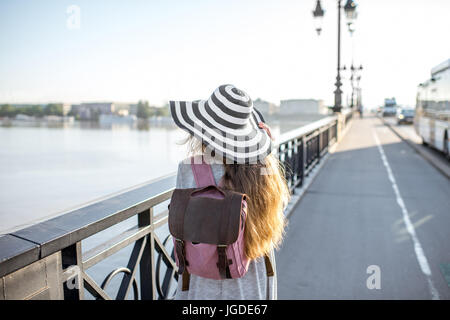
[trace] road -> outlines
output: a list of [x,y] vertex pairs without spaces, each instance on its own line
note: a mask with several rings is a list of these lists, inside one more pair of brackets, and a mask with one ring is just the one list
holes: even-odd
[[440,172],[377,118],[355,119],[347,134],[330,156],[292,213],[283,245],[277,253],[278,299],[450,299],[450,180]]
[[383,118],[384,122],[389,125],[389,127],[393,129],[394,133],[400,136],[404,140],[408,142],[412,147],[440,171],[450,179],[450,166],[448,161],[445,157],[443,153],[431,147],[422,145],[422,140],[420,136],[418,136],[414,129],[413,125],[409,125],[397,124],[395,118],[391,117],[386,117],[388,118]]
[[396,117],[383,117],[384,121],[396,129],[396,130],[404,139],[408,139],[417,144],[421,144],[422,143],[421,139],[416,133],[412,124],[397,124],[397,122]]

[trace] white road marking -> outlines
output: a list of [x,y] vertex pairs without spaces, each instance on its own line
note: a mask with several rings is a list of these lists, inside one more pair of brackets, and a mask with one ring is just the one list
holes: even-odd
[[403,221],[409,234],[410,235],[414,245],[414,249],[418,262],[423,273],[426,276],[431,296],[433,300],[439,300],[439,294],[434,285],[431,278],[432,273],[427,259],[425,255],[424,251],[416,234],[414,226],[410,219],[410,216],[404,202],[388,161],[383,148],[378,137],[375,129],[372,129],[374,139],[380,153],[382,161],[387,171],[388,176],[395,194],[397,202],[402,211],[403,217]]

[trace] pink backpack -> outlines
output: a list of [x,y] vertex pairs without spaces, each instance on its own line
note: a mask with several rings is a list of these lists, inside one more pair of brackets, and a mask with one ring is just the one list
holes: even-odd
[[[201,164],[194,163],[194,158],[191,158],[191,165],[197,188],[183,189],[175,189],[169,207],[169,229],[174,239],[175,257],[179,274],[183,274],[183,282],[182,291],[189,289],[189,274],[217,280],[243,277],[248,271],[249,261],[244,252],[244,235],[247,212],[246,195],[230,190],[224,190],[216,186],[211,167],[202,160]],[[269,258],[265,255],[265,261],[267,276],[273,276],[273,270]]]

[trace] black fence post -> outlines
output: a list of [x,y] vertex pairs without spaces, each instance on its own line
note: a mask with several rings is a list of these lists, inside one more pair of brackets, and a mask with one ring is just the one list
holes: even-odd
[[[139,267],[140,271],[140,282],[141,300],[155,300],[156,298],[155,268],[155,264],[154,253],[155,251],[153,234],[154,230],[152,230],[147,236],[147,241],[141,258]],[[148,226],[152,224],[153,220],[153,208],[150,209],[138,214],[138,227]]]
[[305,172],[306,153],[306,144],[304,136],[303,135],[300,139],[301,142],[300,147],[301,152],[299,153],[301,154],[300,159],[300,173],[301,183],[300,185],[302,186],[304,182]]
[[317,163],[319,163],[321,158],[322,141],[322,132],[320,128],[318,130],[317,140],[318,138],[317,145]]

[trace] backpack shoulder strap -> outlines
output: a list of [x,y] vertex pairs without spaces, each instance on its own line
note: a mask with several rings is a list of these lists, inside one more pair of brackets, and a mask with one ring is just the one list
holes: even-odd
[[182,291],[188,291],[189,289],[190,275],[187,271],[187,269],[185,269],[182,275]]
[[200,162],[198,158],[194,157],[191,158],[191,166],[197,187],[203,187],[211,185],[216,185],[214,177],[211,166],[208,164],[204,162],[203,155],[201,158],[201,163],[197,163]]
[[[269,281],[269,277],[270,277],[274,276],[274,272],[272,264],[270,258],[268,254],[267,253],[264,257],[265,263],[267,280],[266,293],[266,300],[270,300],[271,298],[271,293]],[[275,292],[275,300],[276,298],[276,290]],[[273,293],[273,289],[272,287],[272,291]]]
[[267,277],[275,276],[274,275],[274,273],[272,264],[268,255],[266,254],[264,257],[265,262],[266,272]]

